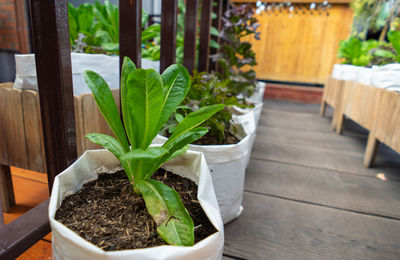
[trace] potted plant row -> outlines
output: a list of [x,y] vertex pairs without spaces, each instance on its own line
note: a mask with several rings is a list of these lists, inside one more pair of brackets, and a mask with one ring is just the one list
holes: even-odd
[[180,121],[174,132],[162,146],[151,145],[153,139],[185,97],[190,87],[189,74],[181,65],[171,65],[161,76],[154,70],[136,69],[134,64],[126,57],[123,64],[121,80],[121,107],[124,123],[119,119],[119,113],[110,89],[102,77],[92,71],[85,72],[84,77],[94,96],[99,109],[112,130],[115,137],[102,134],[89,134],[85,137],[95,143],[103,146],[106,150],[87,151],[72,165],[56,177],[54,184],[49,207],[49,215],[53,239],[53,254],[56,259],[216,259],[222,258],[223,240],[223,226],[211,179],[203,154],[187,150],[188,144],[197,140],[208,132],[207,128],[200,126],[203,122],[223,108],[223,104],[203,107],[189,114]]
[[[186,98],[171,117],[169,121],[154,141],[159,144],[164,143],[171,134],[173,134],[177,126],[186,115],[203,107],[216,104],[224,104],[226,107],[201,124],[211,130],[197,141],[189,146],[189,150],[197,151],[203,153],[209,166],[215,190],[223,221],[225,224],[236,218],[242,213],[243,209],[241,205],[244,187],[245,172],[250,152],[251,132],[248,131],[247,125],[233,120],[234,106],[243,106],[238,100],[238,98],[230,93],[227,87],[229,80],[223,81],[219,80],[215,75],[207,73],[194,73],[191,80],[191,87]],[[254,129],[254,118],[251,113],[247,119],[251,121]]]

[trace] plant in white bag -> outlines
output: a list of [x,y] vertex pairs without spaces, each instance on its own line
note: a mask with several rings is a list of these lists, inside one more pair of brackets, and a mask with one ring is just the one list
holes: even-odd
[[179,65],[172,65],[161,75],[154,70],[136,69],[135,65],[129,58],[125,57],[122,69],[121,82],[121,107],[124,120],[124,127],[120,119],[119,113],[111,92],[103,78],[93,71],[86,71],[84,77],[93,94],[100,111],[109,125],[116,138],[102,134],[93,133],[86,135],[89,140],[106,148],[118,158],[136,193],[141,194],[145,201],[147,209],[157,225],[157,232],[167,243],[175,245],[190,246],[194,244],[194,224],[176,191],[164,184],[150,178],[157,169],[164,163],[185,152],[189,143],[197,140],[207,133],[208,128],[198,126],[225,106],[221,104],[204,107],[187,115],[177,126],[174,132],[166,142],[160,147],[149,147],[156,135],[185,97],[190,87],[190,79],[187,70]]

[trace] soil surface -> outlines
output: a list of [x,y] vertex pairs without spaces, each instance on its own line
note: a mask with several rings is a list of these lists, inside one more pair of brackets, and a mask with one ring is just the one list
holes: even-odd
[[200,145],[221,145],[232,144],[236,144],[241,141],[240,140],[230,133],[226,133],[225,135],[225,138],[222,143],[216,136],[209,135],[207,134],[205,135],[200,139],[195,142],[193,142],[193,144]]
[[[127,177],[122,170],[114,174],[100,174],[97,180],[87,183],[76,193],[66,197],[62,203],[61,207],[57,210],[55,218],[82,237],[106,251],[152,247],[166,244],[159,236],[156,229],[157,225],[147,211],[144,200],[141,196],[134,193]],[[193,219],[195,228],[195,243],[203,239],[217,231],[207,218],[197,199],[197,185],[190,180],[159,168],[152,178],[158,180],[175,189],[179,194],[183,203]]]

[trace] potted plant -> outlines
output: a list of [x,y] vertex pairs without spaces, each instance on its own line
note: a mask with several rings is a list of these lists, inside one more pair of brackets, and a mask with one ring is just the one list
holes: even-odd
[[[120,119],[118,111],[109,88],[103,78],[94,72],[88,71],[84,74],[86,82],[91,89],[100,110],[113,132],[115,138],[104,134],[88,134],[86,137],[93,142],[101,145],[108,150],[88,151],[65,171],[56,177],[49,207],[49,214],[53,235],[53,254],[58,259],[217,259],[222,258],[223,238],[223,229],[210,178],[203,156],[198,153],[186,152],[188,144],[202,137],[208,130],[200,125],[208,118],[222,109],[224,105],[220,104],[205,107],[187,115],[177,126],[175,131],[163,146],[150,146],[157,133],[185,97],[190,87],[188,72],[181,65],[171,65],[161,76],[154,70],[137,69],[128,58],[124,58],[121,79],[121,108],[124,120],[124,127]],[[201,223],[195,226],[192,216],[204,215]],[[189,189],[193,181],[198,183],[198,190]],[[191,212],[183,204],[195,203]],[[143,218],[139,226],[127,226]],[[149,247],[151,248],[115,251],[115,249],[128,249]],[[200,241],[194,245],[195,239],[199,237],[207,237]],[[115,172],[120,166],[126,174]],[[100,248],[105,248],[112,251],[108,253]],[[165,184],[169,178],[171,187]],[[197,198],[192,196],[198,191]],[[156,178],[150,178],[156,172]],[[178,192],[172,187],[177,187]]]
[[[185,116],[203,107],[221,103],[225,104],[225,108],[216,113],[210,118],[202,123],[202,127],[206,127],[211,130],[200,139],[189,146],[189,150],[203,152],[210,169],[215,190],[222,217],[224,224],[236,218],[242,213],[243,209],[241,205],[243,195],[244,185],[245,171],[250,153],[251,142],[251,133],[247,131],[248,126],[234,120],[233,113],[233,105],[242,106],[235,95],[230,94],[228,88],[226,87],[227,81],[220,81],[215,75],[203,72],[203,73],[194,72],[192,79],[192,85],[185,100],[172,116],[160,134],[154,141],[159,144],[166,142],[167,137],[174,134],[177,126]],[[254,117],[250,115],[247,119],[252,123],[254,130]]]
[[[222,18],[223,22],[223,27],[220,35],[222,42],[219,52],[211,57],[218,64],[220,69],[217,75],[222,80],[229,80],[228,88],[232,94],[237,95],[243,104],[250,103],[254,104],[253,108],[255,117],[256,124],[258,124],[263,104],[263,97],[265,89],[265,83],[257,81],[255,72],[253,68],[257,64],[256,59],[256,55],[252,48],[252,44],[246,40],[250,37],[254,37],[258,41],[260,38],[260,32],[256,32],[259,26],[257,18],[254,15],[254,11],[251,5],[245,4],[239,6],[231,5],[231,8],[225,12]],[[239,110],[237,111],[241,114],[249,112],[251,110]]]

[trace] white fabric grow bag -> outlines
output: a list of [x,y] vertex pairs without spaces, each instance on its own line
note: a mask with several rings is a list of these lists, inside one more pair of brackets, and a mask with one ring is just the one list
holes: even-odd
[[67,169],[55,178],[54,184],[49,206],[49,217],[52,230],[52,241],[53,259],[62,260],[70,259],[73,260],[80,259],[111,260],[115,259],[124,260],[132,259],[149,260],[171,259],[178,260],[186,260],[221,259],[222,257],[224,239],[223,232],[223,226],[208,167],[203,154],[189,151],[185,154],[165,164],[163,168],[174,173],[190,179],[198,185],[198,199],[210,221],[218,231],[191,247],[169,246],[161,246],[143,249],[126,250],[105,252],[96,246],[82,238],[62,224],[54,219],[55,214],[65,196],[75,192],[81,188],[84,183],[97,179],[98,173],[103,172],[114,172],[120,168],[119,162],[111,153],[106,150],[91,150],[85,152],[78,160]]
[[[215,192],[221,212],[222,219],[225,224],[238,217],[243,211],[241,204],[243,196],[245,172],[248,155],[250,152],[250,135],[248,134],[242,129],[240,134],[243,138],[239,143],[227,145],[189,145],[189,150],[194,151],[198,151],[204,153],[211,174]],[[155,143],[162,144],[168,139],[159,135],[154,140]]]
[[[93,70],[102,76],[110,87],[111,89],[115,89],[119,88],[119,56],[111,56],[100,54],[93,54],[71,53],[71,60],[73,84],[73,89],[74,95],[81,95],[85,93],[91,93],[91,92],[84,80],[83,75],[84,71],[89,70]],[[29,90],[38,90],[37,83],[35,60],[34,54],[22,54],[20,55],[15,55],[16,69],[16,78],[14,84],[14,89]],[[151,61],[146,59],[142,59],[142,68],[152,68],[158,71],[159,69],[159,62]]]
[[[256,110],[253,109],[249,110],[239,110],[244,113],[239,113],[237,110],[238,114],[234,114],[232,117],[232,121],[236,124],[240,124],[243,128],[246,133],[248,133],[249,137],[249,152],[246,159],[246,169],[248,165],[250,160],[251,154],[252,149],[256,135],[256,130],[257,126],[256,121],[255,111]],[[235,108],[238,109],[240,108]]]
[[391,91],[396,91],[400,92],[400,64],[386,64],[388,65],[380,66],[373,66],[372,69],[371,85],[375,86],[379,88],[383,88],[388,90]]
[[351,65],[345,64],[335,64],[332,71],[332,77],[336,79],[343,80],[348,80],[357,81],[359,72],[364,70],[364,72],[366,68],[364,67]]
[[261,103],[263,102],[264,92],[265,92],[266,84],[265,82],[258,81],[256,85],[255,91],[254,91],[253,95],[248,98],[249,100],[254,102]]

